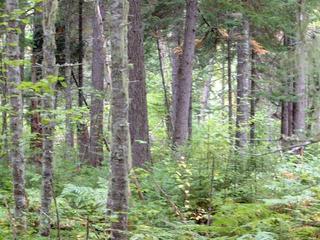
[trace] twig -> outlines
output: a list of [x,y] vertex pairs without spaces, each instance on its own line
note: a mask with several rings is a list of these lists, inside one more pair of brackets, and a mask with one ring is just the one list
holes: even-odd
[[[77,87],[78,89],[79,87],[80,93],[80,94],[88,110],[90,110],[90,106],[89,106],[83,93],[82,88],[81,90],[78,82],[74,74],[73,70],[71,70],[71,74],[74,81]],[[108,152],[110,152],[110,148],[107,140],[104,136],[102,139],[105,145]]]
[[171,206],[176,214],[180,217],[180,218],[183,222],[185,219],[185,218],[183,214],[178,207],[173,201],[169,195],[165,192],[157,182],[153,179],[154,184],[158,191],[164,196],[167,201]]

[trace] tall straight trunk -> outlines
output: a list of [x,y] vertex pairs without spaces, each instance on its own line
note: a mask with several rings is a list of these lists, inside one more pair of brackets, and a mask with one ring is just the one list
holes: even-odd
[[130,145],[130,134],[128,120],[128,111],[129,107],[128,98],[128,68],[127,35],[128,11],[128,4],[126,0],[110,0],[110,10],[112,14],[111,19],[111,42],[112,84],[111,111],[111,132],[112,136],[111,155],[111,186],[109,195],[112,214],[117,217],[111,222],[111,240],[124,240],[128,239],[128,201],[129,197],[128,172],[131,154]]
[[[6,111],[2,111],[2,119],[1,134],[2,138],[1,149],[1,155],[5,157],[5,159],[7,159],[9,151],[8,150],[8,112]],[[5,75],[5,69],[3,61],[3,56],[0,52],[0,77],[1,97],[1,107],[6,107],[8,102],[8,92],[7,79]]]
[[158,31],[158,35],[156,39],[157,45],[158,54],[159,62],[160,72],[162,83],[163,92],[164,96],[164,103],[166,112],[165,115],[165,121],[168,139],[171,139],[172,137],[173,128],[172,123],[170,111],[170,104],[168,95],[168,91],[166,83],[165,75],[163,65],[165,53],[164,55],[164,46],[161,40],[161,33],[162,32]]
[[250,94],[250,143],[252,146],[255,142],[256,128],[255,120],[256,110],[257,97],[256,90],[256,82],[258,75],[257,69],[258,55],[253,51],[252,50],[251,67],[251,80],[250,87],[251,85]]
[[150,161],[150,152],[149,133],[148,120],[147,101],[146,82],[144,60],[143,31],[141,9],[141,0],[129,0],[129,11],[128,50],[128,55],[129,63],[133,65],[133,67],[129,69],[129,96],[130,100],[129,109],[129,118],[132,153],[132,161],[133,167],[141,167],[146,163]]
[[233,125],[233,97],[232,78],[232,56],[231,52],[232,44],[231,34],[229,30],[228,34],[227,43],[227,76],[228,94],[228,115],[229,133],[230,137],[231,137]]
[[[50,209],[53,193],[52,189],[53,185],[52,179],[53,175],[53,148],[54,126],[54,117],[51,111],[54,109],[54,105],[52,93],[47,92],[43,98],[43,106],[44,112],[42,124],[43,128],[43,150],[42,173],[42,189],[41,198],[40,221],[40,234],[43,236],[50,236]],[[55,30],[56,14],[58,7],[58,0],[45,0],[43,3],[43,29],[44,33],[43,46],[43,77],[47,79],[55,77],[57,74],[55,52],[56,47],[55,38]],[[51,85],[50,88],[53,90],[55,86]]]
[[298,45],[296,46],[297,64],[296,62],[297,73],[297,77],[295,85],[295,94],[298,100],[295,102],[294,115],[294,133],[298,136],[302,138],[305,136],[306,124],[305,125],[306,116],[307,96],[306,98],[307,75],[306,69],[307,67],[307,60],[306,41],[305,37],[306,33],[305,21],[306,23],[305,8],[305,0],[298,0],[299,8],[298,6],[297,19],[298,29],[297,33]]
[[176,146],[180,146],[186,144],[188,140],[189,136],[189,125],[190,103],[192,88],[192,70],[195,48],[196,25],[197,19],[197,0],[186,0],[186,15],[185,28],[184,39],[183,52],[178,73],[178,83],[176,95],[177,95],[177,105],[174,128],[173,141]]
[[[66,100],[65,106],[66,112],[67,110],[65,124],[66,128],[66,132],[65,137],[66,143],[69,148],[74,148],[74,128],[72,122],[72,117],[70,112],[72,111],[73,102],[72,93],[72,76],[71,72],[72,70],[70,66],[66,66],[65,71],[65,80],[66,84],[65,91],[65,102]],[[72,59],[71,52],[71,30],[72,28],[70,19],[68,19],[68,16],[71,10],[73,5],[72,4],[69,0],[67,0],[63,3],[66,7],[66,9],[64,13],[66,23],[65,24],[65,61],[67,64],[71,64]]]
[[[84,83],[83,82],[83,67],[84,49],[83,44],[84,46],[83,35],[83,8],[84,0],[79,0],[78,5],[78,15],[79,13],[78,20],[78,62],[79,66],[78,67],[78,105],[81,109],[84,105],[85,107],[85,102],[83,90]],[[89,135],[87,125],[80,120],[78,123],[77,130],[77,136],[79,156],[79,160],[82,162],[87,161],[89,158]]]
[[91,95],[90,122],[90,149],[89,147],[90,164],[93,166],[100,166],[103,161],[103,119],[104,99],[103,95],[105,74],[106,54],[103,24],[102,17],[100,10],[99,2],[95,0],[94,5],[95,10],[92,22],[93,22],[93,42],[92,69],[92,86],[94,91]]
[[[25,216],[26,206],[25,181],[25,166],[22,148],[22,128],[23,124],[22,111],[22,99],[21,92],[15,87],[21,83],[20,66],[16,65],[16,63],[12,63],[7,65],[7,72],[8,90],[10,101],[10,106],[11,108],[9,113],[10,121],[10,159],[12,167],[13,187],[13,194],[15,205],[14,217],[16,221],[18,233],[26,228],[26,220]],[[19,39],[18,28],[18,22],[14,16],[11,16],[8,22],[7,43],[7,57],[9,61],[18,61],[20,58]],[[6,9],[9,14],[19,10],[18,0],[6,0]]]
[[[31,73],[32,83],[36,84],[42,77],[41,69],[39,66],[42,62],[43,57],[42,56],[43,32],[42,25],[42,13],[39,9],[35,9],[33,20],[33,37],[32,60],[32,66]],[[42,133],[41,122],[40,107],[41,101],[38,96],[33,96],[31,99],[31,132],[33,136],[31,140],[31,144],[32,154],[31,159],[36,165],[41,166],[42,150]]]
[[[171,116],[172,128],[172,132],[173,134],[176,116],[177,108],[177,100],[178,82],[179,82],[178,78],[178,74],[180,67],[181,59],[182,55],[177,49],[181,47],[183,39],[183,29],[180,29],[184,22],[180,21],[176,23],[176,24],[173,28],[172,37],[173,49],[171,52],[172,75],[172,82],[171,86],[172,90],[172,95]],[[183,8],[182,8],[179,3],[178,7],[175,10],[178,17],[182,18],[183,12]],[[173,137],[172,135],[171,138]]]
[[212,81],[212,77],[209,77],[205,82],[203,88],[201,98],[201,106],[200,115],[202,120],[205,120],[205,117],[207,113],[209,100],[210,94],[210,90]]
[[237,67],[237,104],[236,127],[236,145],[239,149],[243,148],[247,146],[248,138],[249,111],[249,96],[250,88],[249,90],[250,80],[250,47],[249,26],[249,21],[243,18],[239,21],[241,21],[241,26],[239,27],[239,31],[240,35],[237,44],[237,56],[238,60]]

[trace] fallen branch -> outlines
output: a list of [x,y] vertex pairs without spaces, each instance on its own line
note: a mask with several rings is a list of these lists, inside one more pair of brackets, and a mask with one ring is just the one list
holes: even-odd
[[312,144],[319,143],[320,141],[320,139],[313,139],[315,140],[311,140],[300,144],[292,145],[287,147],[281,148],[268,152],[260,154],[255,154],[251,156],[253,156],[258,157],[267,155],[272,154],[279,152],[284,152],[298,148],[306,147],[307,146]]

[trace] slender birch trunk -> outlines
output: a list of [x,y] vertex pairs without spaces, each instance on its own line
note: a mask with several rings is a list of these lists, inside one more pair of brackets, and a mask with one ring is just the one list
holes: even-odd
[[[13,62],[8,64],[7,69],[8,92],[10,101],[10,106],[11,108],[9,113],[10,121],[10,161],[12,165],[13,189],[13,194],[15,205],[14,215],[16,222],[18,234],[26,229],[26,220],[25,216],[26,206],[25,181],[25,164],[22,149],[22,130],[23,122],[22,113],[23,109],[21,92],[16,88],[21,82],[20,66],[16,62],[20,60],[19,37],[18,30],[19,26],[16,17],[18,16],[10,16],[8,23],[7,42],[7,56],[8,60]],[[19,5],[18,0],[6,0],[6,9],[9,14],[19,10]]]
[[[40,234],[43,236],[50,236],[50,210],[53,194],[52,190],[53,166],[52,164],[53,160],[53,151],[54,117],[52,113],[54,106],[52,93],[45,93],[43,99],[43,107],[45,111],[43,117],[42,123],[43,129],[43,138],[44,136],[43,146],[42,179],[41,207],[40,210]],[[53,79],[57,74],[55,52],[56,47],[55,38],[55,30],[56,14],[58,7],[58,0],[45,0],[43,3],[43,28],[44,32],[43,51],[43,77],[46,79]],[[54,88],[53,84],[51,84],[49,89],[53,90]]]
[[111,156],[111,186],[109,194],[110,199],[111,211],[116,217],[111,224],[111,240],[124,240],[128,239],[128,201],[129,197],[128,172],[131,154],[130,145],[130,133],[128,123],[128,111],[129,107],[128,98],[128,70],[127,33],[128,11],[128,4],[126,0],[110,0],[111,24],[111,44],[112,80],[111,116],[111,131],[112,135]]

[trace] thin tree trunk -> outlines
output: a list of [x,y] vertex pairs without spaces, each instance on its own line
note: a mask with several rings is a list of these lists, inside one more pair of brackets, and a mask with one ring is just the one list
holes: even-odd
[[[83,62],[84,54],[83,43],[84,45],[83,36],[83,6],[84,0],[79,0],[78,11],[79,11],[78,22],[78,62],[79,66],[78,67],[78,104],[79,108],[81,108],[85,105],[84,101],[83,86]],[[86,125],[81,119],[79,123],[78,121],[77,132],[77,136],[79,156],[79,160],[82,162],[87,161],[89,158],[89,136],[88,129]]]
[[146,163],[150,161],[150,152],[149,133],[146,88],[144,57],[143,35],[144,35],[142,23],[141,6],[141,0],[129,0],[129,13],[128,52],[129,63],[133,65],[133,67],[129,69],[129,96],[130,100],[129,109],[129,121],[132,151],[132,161],[133,167],[141,167]]
[[230,137],[232,136],[233,116],[233,99],[232,94],[233,96],[232,79],[232,56],[231,52],[232,44],[231,34],[229,30],[228,34],[227,43],[227,76],[228,94],[228,115],[229,133]]
[[112,81],[111,118],[112,116],[111,125],[112,140],[111,153],[111,186],[109,195],[112,214],[117,217],[111,222],[111,240],[128,240],[128,200],[129,198],[128,171],[130,163],[131,152],[130,147],[130,133],[128,123],[128,111],[129,107],[128,98],[128,67],[127,36],[128,4],[126,0],[110,0],[111,24],[111,43],[112,65]]
[[[26,220],[25,216],[26,206],[25,181],[25,166],[22,148],[22,128],[23,124],[22,111],[22,99],[21,92],[15,87],[21,83],[20,66],[15,63],[12,63],[7,65],[7,71],[8,91],[10,99],[10,106],[11,108],[9,113],[10,119],[10,128],[11,132],[10,137],[10,159],[12,166],[13,188],[13,194],[15,205],[14,218],[15,216],[17,230],[18,234],[26,229]],[[15,61],[20,60],[19,37],[18,30],[18,22],[15,17],[10,18],[8,22],[7,43],[7,57],[9,61]],[[6,9],[9,14],[19,10],[18,0],[6,0]]]
[[167,87],[165,77],[163,66],[163,60],[164,56],[163,49],[161,45],[160,39],[161,37],[160,32],[159,30],[158,35],[156,40],[157,42],[157,46],[159,62],[160,72],[162,82],[162,86],[164,95],[164,104],[166,109],[165,124],[166,122],[167,135],[170,140],[172,137],[173,128],[172,123],[170,112],[170,104],[169,100]]
[[249,104],[250,66],[250,47],[249,26],[249,22],[245,19],[241,19],[240,34],[239,39],[237,45],[237,56],[238,60],[237,67],[237,104],[236,127],[236,145],[239,149],[246,148],[248,141],[248,135],[249,113]]
[[[52,93],[49,92],[44,94],[43,101],[44,114],[43,117],[43,150],[42,173],[42,190],[41,197],[40,220],[40,234],[43,236],[50,236],[50,209],[53,193],[52,189],[53,167],[53,148],[54,126],[54,117],[51,111],[54,109],[54,105]],[[48,79],[57,76],[55,52],[56,47],[55,38],[55,28],[56,14],[58,7],[58,0],[45,0],[43,3],[43,28],[44,32],[43,51],[43,77]],[[54,90],[53,84],[49,87]]]
[[187,143],[189,136],[189,125],[190,103],[192,88],[192,70],[195,47],[196,26],[197,18],[197,0],[186,0],[186,9],[187,9],[185,25],[183,52],[179,70],[178,74],[177,99],[177,105],[174,128],[174,132],[173,141],[176,146],[181,146]]
[[212,79],[212,77],[210,77],[205,81],[204,86],[202,91],[201,100],[201,108],[200,112],[201,120],[205,120],[206,114],[207,116],[208,104],[210,95],[210,91]]
[[[33,21],[33,37],[32,60],[32,66],[31,73],[32,83],[36,84],[42,77],[41,69],[39,66],[42,62],[43,57],[42,56],[43,32],[42,25],[42,12],[37,9],[35,9]],[[33,96],[31,99],[31,133],[34,135],[31,141],[32,157],[31,155],[32,160],[36,165],[41,166],[42,150],[42,131],[41,122],[40,107],[41,101],[38,96]]]
[[[70,66],[65,67],[65,80],[66,84],[65,93],[65,102],[66,100],[65,106],[66,112],[67,110],[65,124],[66,128],[66,132],[65,137],[66,143],[69,148],[74,148],[74,128],[72,122],[72,116],[71,112],[73,107],[72,86],[73,85],[72,76],[71,72],[72,70]],[[71,64],[72,59],[71,52],[71,28],[72,30],[71,22],[68,18],[68,16],[71,10],[73,5],[72,4],[69,0],[67,0],[63,3],[66,7],[65,13],[64,13],[66,21],[65,26],[65,61],[67,64]]]
[[250,87],[251,85],[250,94],[250,144],[253,145],[254,145],[255,141],[254,141],[256,133],[256,125],[255,121],[256,109],[256,103],[257,99],[256,92],[256,82],[258,74],[257,71],[257,64],[258,58],[257,54],[253,51],[252,50],[251,67],[251,82]]
[[295,94],[298,99],[295,103],[294,114],[294,133],[301,138],[305,137],[306,124],[305,123],[306,113],[307,99],[306,94],[307,78],[307,74],[306,70],[307,64],[306,62],[307,58],[307,53],[305,44],[305,24],[306,20],[305,11],[305,0],[298,0],[299,7],[297,15],[298,31],[297,35],[298,43],[296,47],[297,61],[297,77],[295,87]]
[[[8,146],[8,113],[6,110],[2,111],[2,119],[1,134],[2,138],[1,149],[1,155],[5,157],[6,160],[9,155]],[[7,79],[5,75],[5,70],[3,62],[3,56],[0,52],[0,76],[1,96],[1,105],[2,107],[6,107],[8,102],[8,95],[7,97],[8,92]]]
[[95,167],[101,165],[104,157],[103,152],[103,121],[104,99],[103,95],[105,74],[106,54],[105,44],[103,23],[101,14],[100,10],[99,1],[94,1],[94,8],[95,10],[92,22],[93,22],[93,43],[92,70],[92,86],[94,91],[91,95],[90,120],[90,149],[89,153],[90,159],[90,164]]

